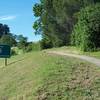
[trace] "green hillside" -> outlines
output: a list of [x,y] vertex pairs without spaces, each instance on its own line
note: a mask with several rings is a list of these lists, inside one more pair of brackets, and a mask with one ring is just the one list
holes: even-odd
[[4,59],[0,59],[0,100],[99,100],[100,98],[100,68],[96,67],[96,66],[91,64],[84,61],[73,58],[63,56],[51,55],[41,51],[42,52],[33,52],[16,56],[14,56],[8,60],[8,66],[4,67]]

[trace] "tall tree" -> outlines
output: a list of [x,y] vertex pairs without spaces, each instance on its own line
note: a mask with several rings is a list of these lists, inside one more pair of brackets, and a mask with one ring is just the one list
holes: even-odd
[[9,29],[8,25],[0,23],[0,44],[6,44],[11,46],[15,46],[16,45],[16,41],[13,34],[11,33],[10,32],[10,27]]
[[[34,14],[37,18],[37,19],[34,24],[33,27],[36,31],[37,34],[41,33],[43,37],[42,43],[46,42],[48,43],[45,43],[49,45],[47,40],[49,40],[50,46],[51,47],[56,46],[60,46],[64,45],[69,44],[70,39],[70,35],[72,31],[73,27],[73,26],[77,21],[76,13],[80,11],[81,8],[87,6],[91,4],[93,4],[99,0],[41,0],[41,2],[37,4],[35,4],[33,8]],[[48,39],[45,39],[46,38]]]

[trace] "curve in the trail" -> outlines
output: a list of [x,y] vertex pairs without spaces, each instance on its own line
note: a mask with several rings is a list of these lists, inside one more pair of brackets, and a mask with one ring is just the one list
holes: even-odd
[[81,59],[87,61],[96,65],[100,67],[100,59],[98,59],[96,58],[83,55],[79,55],[66,53],[58,51],[50,51],[47,53],[60,55],[73,57]]

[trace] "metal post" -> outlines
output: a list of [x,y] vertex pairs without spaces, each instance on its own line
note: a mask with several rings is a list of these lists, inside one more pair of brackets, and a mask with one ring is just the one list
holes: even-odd
[[5,66],[7,66],[7,58],[5,58]]

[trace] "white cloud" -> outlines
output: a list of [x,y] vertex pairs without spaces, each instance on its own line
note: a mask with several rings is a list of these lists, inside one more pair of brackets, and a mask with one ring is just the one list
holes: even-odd
[[2,21],[13,20],[17,17],[15,16],[0,16],[0,21]]

